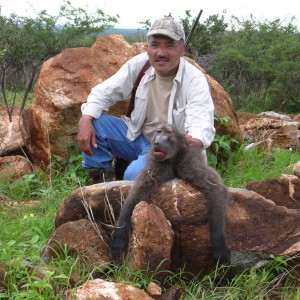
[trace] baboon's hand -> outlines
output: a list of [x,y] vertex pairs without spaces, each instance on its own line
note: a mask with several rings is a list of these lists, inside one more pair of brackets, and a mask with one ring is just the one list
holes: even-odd
[[125,229],[123,228],[119,229],[116,229],[113,235],[111,246],[110,248],[111,252],[111,256],[112,260],[119,263],[120,262],[121,262],[125,254],[125,252],[128,246],[129,238],[127,230],[123,230]]
[[219,248],[215,249],[214,253],[214,257],[217,263],[223,265],[229,265],[231,262],[231,255],[230,250],[226,247],[222,247],[224,248]]

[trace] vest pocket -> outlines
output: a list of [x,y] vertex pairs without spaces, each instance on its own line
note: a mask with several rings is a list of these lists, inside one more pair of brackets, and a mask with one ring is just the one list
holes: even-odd
[[185,106],[177,106],[177,107],[173,109],[173,123],[176,125],[178,129],[184,131],[185,117]]

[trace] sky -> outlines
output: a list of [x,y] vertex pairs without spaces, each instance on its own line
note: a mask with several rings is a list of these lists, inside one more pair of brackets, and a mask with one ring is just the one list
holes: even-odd
[[[185,10],[191,10],[192,16],[196,18],[201,8],[203,11],[200,21],[205,20],[208,16],[216,14],[220,15],[224,15],[226,22],[234,15],[242,19],[248,19],[252,14],[255,20],[267,20],[271,21],[277,18],[282,20],[289,19],[294,16],[296,19],[295,24],[300,27],[300,0],[295,0],[273,1],[267,0],[235,0],[209,1],[189,0],[152,0],[150,1],[140,0],[70,0],[74,7],[81,7],[91,12],[98,8],[102,9],[106,14],[113,15],[119,15],[119,23],[114,26],[117,28],[137,28],[142,26],[138,23],[149,19],[152,24],[155,19],[171,13],[174,18],[185,17]],[[1,15],[9,16],[13,12],[20,16],[35,16],[37,11],[46,10],[50,15],[55,15],[59,10],[62,0],[52,0],[48,1],[38,0],[20,0],[16,1],[10,0],[0,0],[1,11]]]

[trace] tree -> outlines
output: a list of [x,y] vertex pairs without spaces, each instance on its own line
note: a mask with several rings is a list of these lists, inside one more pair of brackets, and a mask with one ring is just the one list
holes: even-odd
[[274,110],[291,113],[299,111],[300,103],[300,35],[296,26],[292,25],[293,18],[286,26],[278,19],[271,21],[266,21],[260,22],[253,19],[242,21],[233,16],[231,27],[221,39],[218,45],[215,45],[215,55],[213,61],[213,76],[218,79],[229,93],[232,98],[236,108],[250,111],[261,110]]
[[93,14],[88,13],[85,9],[73,7],[70,1],[65,0],[62,4],[59,12],[57,16],[51,16],[44,10],[39,12],[35,18],[23,17],[17,16],[13,14],[9,17],[0,16],[0,70],[1,90],[0,103],[3,102],[6,108],[11,122],[11,120],[17,93],[22,93],[21,110],[24,108],[29,94],[33,87],[38,77],[41,66],[44,61],[57,54],[66,48],[70,47],[89,46],[93,43],[98,35],[105,30],[113,27],[113,24],[117,22],[118,16],[109,16],[99,9]]

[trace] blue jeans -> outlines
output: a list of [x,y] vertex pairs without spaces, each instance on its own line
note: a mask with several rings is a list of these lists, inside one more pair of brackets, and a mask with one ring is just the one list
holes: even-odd
[[120,118],[108,115],[102,114],[99,119],[93,119],[93,125],[95,130],[97,146],[96,150],[92,146],[93,156],[89,156],[83,152],[83,158],[82,165],[84,169],[97,168],[99,169],[104,168],[111,168],[111,164],[114,156],[120,157],[132,163],[127,168],[124,175],[124,180],[134,180],[140,171],[146,166],[147,154],[150,148],[150,144],[146,138],[142,135],[141,135],[133,141],[129,140],[126,135],[128,129],[124,121]]

